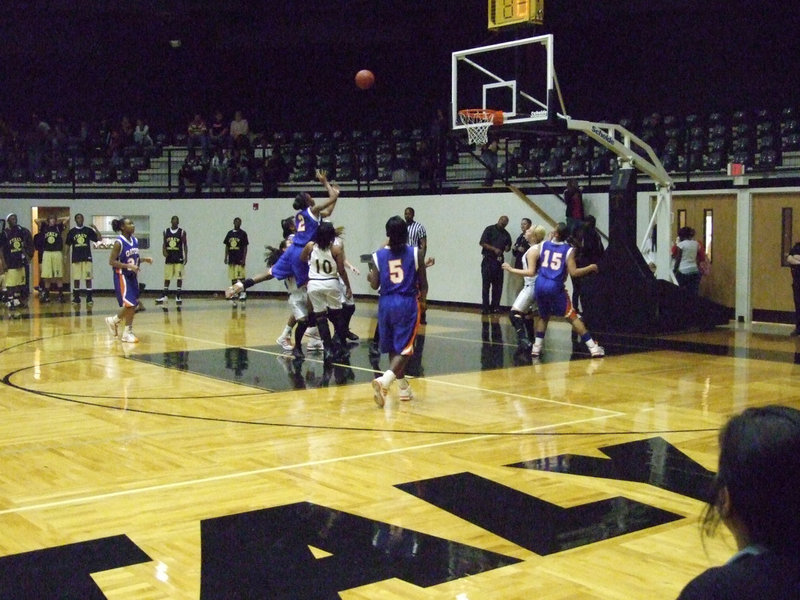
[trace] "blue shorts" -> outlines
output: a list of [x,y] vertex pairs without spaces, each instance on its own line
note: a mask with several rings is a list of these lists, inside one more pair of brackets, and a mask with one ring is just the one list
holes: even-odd
[[543,318],[548,318],[552,316],[570,318],[574,318],[576,314],[573,308],[568,294],[562,282],[551,280],[540,276],[536,278],[534,286],[534,297],[538,306],[539,315]]
[[139,291],[138,279],[136,275],[128,271],[121,273],[113,273],[115,292],[119,307],[134,307],[138,305]]
[[308,281],[309,265],[300,260],[300,255],[303,249],[301,246],[290,245],[271,269],[272,276],[276,279],[280,280],[284,280],[290,277],[294,277],[298,287],[305,285]]
[[378,306],[378,324],[380,340],[380,349],[382,353],[399,354],[409,356],[413,354],[413,347],[419,324],[419,304],[416,296],[408,296],[391,294],[384,296],[380,296]]

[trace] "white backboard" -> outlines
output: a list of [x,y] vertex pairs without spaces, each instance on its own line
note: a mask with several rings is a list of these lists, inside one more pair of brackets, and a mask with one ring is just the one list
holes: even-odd
[[452,129],[465,129],[458,116],[458,110],[484,108],[504,111],[504,126],[545,121],[556,113],[553,56],[553,36],[549,34],[469,49],[452,53],[452,84],[451,113]]

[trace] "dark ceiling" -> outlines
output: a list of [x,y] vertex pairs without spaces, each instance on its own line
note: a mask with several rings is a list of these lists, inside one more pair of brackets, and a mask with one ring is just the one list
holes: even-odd
[[[699,112],[747,107],[797,105],[800,45],[795,30],[800,18],[800,3],[705,0],[547,0],[545,25],[535,30],[489,33],[486,28],[487,0],[320,0],[252,1],[165,0],[115,1],[66,0],[18,2],[11,0],[0,14],[0,78],[0,117],[25,122],[32,111],[73,120],[143,114],[161,128],[175,128],[194,112],[244,110],[258,129],[379,125],[391,120],[426,122],[435,108],[448,105],[450,52],[531,33],[555,33],[557,71],[569,113],[581,118],[602,119],[654,111]],[[379,83],[368,93],[359,92],[352,83],[353,74],[362,67],[374,70]],[[171,40],[181,40],[180,48],[171,47]]]

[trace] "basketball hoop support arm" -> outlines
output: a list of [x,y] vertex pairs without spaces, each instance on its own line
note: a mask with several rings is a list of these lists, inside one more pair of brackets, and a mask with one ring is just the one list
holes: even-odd
[[[674,183],[651,147],[645,142],[620,125],[577,120],[566,117],[566,123],[569,130],[582,132],[613,152],[616,156],[621,168],[635,168],[651,178],[654,182],[658,191],[658,199],[640,247],[642,254],[646,251],[654,226],[657,226],[656,255],[656,277],[675,282],[674,275],[670,267],[672,194]],[[645,152],[647,156],[642,156],[631,149],[631,141]]]

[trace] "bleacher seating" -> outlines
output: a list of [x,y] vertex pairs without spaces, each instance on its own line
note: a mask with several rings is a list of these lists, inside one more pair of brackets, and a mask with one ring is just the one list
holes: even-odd
[[[705,113],[625,116],[603,120],[618,123],[652,147],[668,172],[675,174],[720,174],[729,162],[742,162],[749,170],[771,171],[800,165],[800,120],[795,106],[781,110],[747,109],[725,112],[716,110]],[[413,172],[404,181],[416,181],[414,173],[425,165],[431,143],[426,137],[427,127],[405,125],[361,130],[276,131],[257,136],[254,143],[256,160],[252,163],[251,180],[258,182],[263,165],[258,159],[277,145],[288,168],[288,183],[306,184],[315,180],[315,168],[325,169],[333,179],[343,182],[395,182],[395,172]],[[177,175],[186,153],[186,134],[157,134],[152,146],[127,146],[114,151],[89,145],[77,138],[69,138],[58,157],[46,156],[43,168],[32,171],[23,163],[0,160],[0,182],[4,185],[56,185],[109,186],[137,184],[144,186],[167,186],[177,190]],[[497,130],[501,138],[500,163],[504,176],[516,179],[579,177],[608,177],[615,166],[616,156],[588,137],[574,133],[530,133],[517,139],[503,137],[503,130]],[[460,136],[451,136],[446,143],[447,180],[482,179],[485,169],[478,160],[480,149],[468,149]],[[632,142],[633,151],[644,156],[645,150]]]

